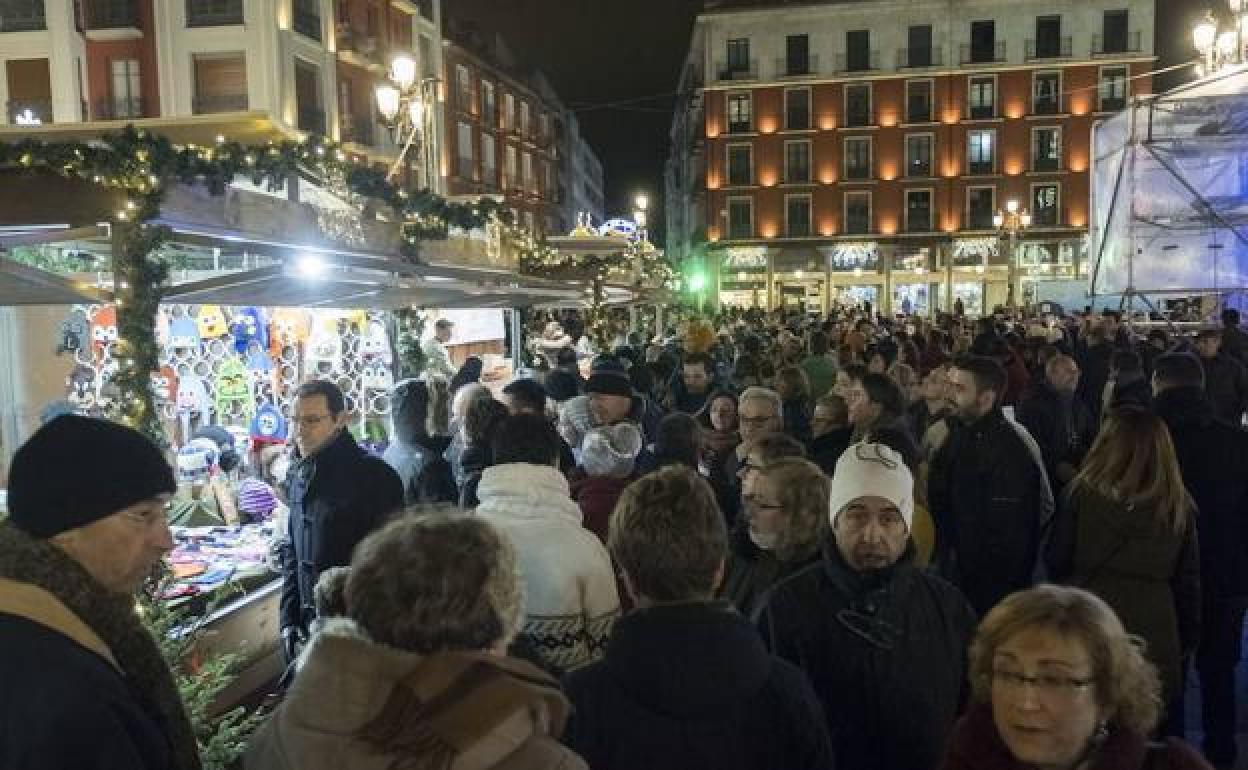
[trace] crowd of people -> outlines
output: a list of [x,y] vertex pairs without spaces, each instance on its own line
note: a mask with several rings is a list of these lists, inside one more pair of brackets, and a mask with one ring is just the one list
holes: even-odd
[[[282,491],[290,515],[282,550],[281,636],[290,667],[280,703],[251,741],[246,768],[850,768],[854,770],[1085,770],[1234,767],[1236,680],[1248,594],[1248,339],[1233,309],[1193,339],[1157,326],[1142,334],[1111,312],[1012,320],[1003,314],[977,319],[731,312],[646,339],[623,332],[597,356],[556,326],[543,328],[538,366],[494,392],[470,361],[456,371],[434,343],[430,376],[395,387],[393,443],[379,459],[351,437],[343,394],[327,381],[302,385],[293,409],[294,457]],[[53,419],[17,452],[10,473],[10,521],[0,526],[0,767],[197,767],[185,716],[126,598],[172,544],[161,510],[174,484],[158,451],[130,430],[82,417]],[[86,450],[128,466],[72,486],[59,482],[57,470]],[[1199,680],[1200,724],[1184,724],[1189,670]],[[1200,752],[1183,738],[1199,732]]]

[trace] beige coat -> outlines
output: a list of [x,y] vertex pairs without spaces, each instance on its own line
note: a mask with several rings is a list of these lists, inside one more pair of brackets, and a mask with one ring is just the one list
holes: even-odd
[[[297,679],[287,697],[252,740],[245,758],[245,770],[389,770],[394,767],[446,770],[580,770],[586,766],[573,752],[557,743],[568,708],[554,681],[526,663],[481,653],[454,653],[425,657],[372,643],[352,621],[332,618],[306,651]],[[390,734],[388,745],[380,746],[363,738],[365,728]],[[440,748],[440,752],[413,748],[416,743]]]

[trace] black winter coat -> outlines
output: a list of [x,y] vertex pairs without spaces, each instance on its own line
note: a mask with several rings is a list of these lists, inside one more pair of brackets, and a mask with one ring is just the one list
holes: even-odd
[[287,541],[282,547],[283,584],[280,621],[282,628],[297,626],[305,628],[315,616],[314,588],[321,572],[331,567],[349,565],[355,545],[404,506],[404,488],[396,472],[381,459],[371,456],[359,446],[349,432],[344,430],[321,451],[292,465],[287,477],[286,496],[290,510]]
[[1099,424],[1101,414],[1104,389],[1109,379],[1112,359],[1115,348],[1111,343],[1107,342],[1080,349],[1077,362],[1081,373],[1077,393]]
[[163,770],[171,765],[169,743],[160,727],[140,705],[142,694],[133,691],[124,676],[105,659],[58,632],[25,617],[0,613],[0,693],[0,767],[10,770]]
[[1097,426],[1091,412],[1077,396],[1071,397],[1066,405],[1061,396],[1048,382],[1037,382],[1031,387],[1020,404],[1017,414],[1018,422],[1026,428],[1039,445],[1052,488],[1059,491],[1062,485],[1057,478],[1056,469],[1060,464],[1067,463],[1077,468],[1090,448],[1097,434]]
[[965,593],[978,614],[983,615],[1008,594],[1032,586],[1037,561],[1044,513],[1042,498],[1043,470],[1008,419],[998,408],[974,422],[957,428],[933,458],[929,478],[928,499],[937,534],[934,564]]
[[637,609],[616,621],[603,659],[567,675],[564,691],[575,708],[563,740],[595,770],[633,770],[639,768],[679,768],[683,770],[812,769],[833,768],[835,764],[822,712],[809,682],[793,665],[768,654],[755,629],[726,603],[690,603]]
[[775,584],[808,566],[822,557],[817,549],[806,558],[790,561],[780,561],[774,552],[760,548],[750,539],[748,524],[744,522],[730,536],[730,552],[720,590],[720,596],[732,603],[743,616],[753,620],[761,609],[767,594]]
[[911,565],[913,548],[893,567],[861,574],[850,569],[834,544],[827,544],[825,558],[776,586],[763,610],[759,625],[772,651],[806,671],[823,706],[839,764],[857,770],[931,770],[938,766],[964,698],[967,648],[975,628],[976,617],[963,595],[946,581]]
[[1215,418],[1212,407],[1207,398],[1197,387],[1168,389],[1155,398],[1155,411],[1168,425],[1174,443],[1184,482],[1198,509],[1196,517],[1199,538],[1202,592],[1206,600],[1215,601],[1248,597],[1248,447],[1248,432]]
[[830,477],[834,474],[836,463],[851,443],[853,430],[849,427],[835,429],[811,441],[808,448],[808,456],[810,460],[820,467],[823,472]]
[[1151,410],[1153,397],[1150,381],[1142,377],[1129,382],[1116,382],[1110,395],[1110,409],[1117,409],[1126,407],[1147,410]]
[[1243,414],[1248,408],[1248,370],[1237,360],[1226,354],[1220,353],[1212,359],[1200,358],[1205,374],[1205,389],[1217,417],[1235,426],[1240,426]]

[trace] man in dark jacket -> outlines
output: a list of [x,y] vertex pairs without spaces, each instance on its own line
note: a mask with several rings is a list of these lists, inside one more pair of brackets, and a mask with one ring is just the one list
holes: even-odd
[[1077,359],[1081,375],[1077,392],[1099,425],[1101,416],[1104,389],[1109,379],[1113,353],[1115,349],[1102,322],[1094,322],[1085,341],[1087,345],[1081,345]]
[[806,769],[834,767],[833,755],[819,704],[808,681],[795,666],[768,654],[756,630],[727,604],[712,600],[726,557],[726,531],[709,485],[688,468],[670,467],[636,481],[623,494],[610,524],[610,548],[637,608],[617,621],[603,659],[568,675],[564,688],[575,709],[563,740],[595,769],[678,768],[691,770]]
[[1216,418],[1211,404],[1203,391],[1203,374],[1199,362],[1189,354],[1168,354],[1157,359],[1153,380],[1156,413],[1166,422],[1173,440],[1184,481],[1197,507],[1196,522],[1199,542],[1202,602],[1200,639],[1195,662],[1201,683],[1205,755],[1218,767],[1235,765],[1236,748],[1235,668],[1240,659],[1245,610],[1248,606],[1248,478],[1248,433]]
[[428,430],[430,392],[426,382],[419,380],[409,379],[396,384],[391,396],[393,434],[383,458],[397,473],[405,492],[405,501],[408,505],[430,503],[456,502],[460,497],[451,466],[443,456],[451,442],[450,436],[432,436]]
[[935,565],[963,591],[981,617],[1004,596],[1032,585],[1037,562],[1041,528],[1052,513],[1052,496],[1040,457],[1033,455],[1025,429],[1006,418],[999,403],[1006,375],[997,361],[978,356],[962,356],[949,371],[950,395],[961,423],[934,456],[929,475],[928,499],[936,528]]
[[[547,390],[542,384],[531,378],[520,378],[514,380],[503,388],[502,400],[511,415],[530,414],[549,419]],[[571,477],[577,466],[576,458],[566,440],[560,436],[560,448],[559,467],[565,476]]]
[[309,626],[315,618],[314,589],[321,572],[330,567],[349,565],[354,546],[404,505],[404,489],[398,475],[388,464],[364,451],[346,429],[347,417],[343,392],[332,382],[318,380],[305,383],[297,390],[294,411],[296,459],[286,477],[286,497],[289,508],[288,539],[282,546],[283,586],[280,609],[281,636],[288,661],[294,661],[301,644],[307,640]]
[[[1116,350],[1111,358],[1111,376],[1109,381],[1106,405],[1110,411],[1125,407],[1146,410],[1152,410],[1152,392],[1148,377],[1145,373],[1140,355],[1132,350]],[[1107,416],[1103,408],[1102,417]]]
[[692,415],[698,413],[703,409],[710,394],[720,389],[720,384],[716,381],[714,360],[708,353],[694,353],[685,357],[681,368],[674,377],[670,386],[670,410]]
[[1204,372],[1205,389],[1217,417],[1235,426],[1241,426],[1244,413],[1248,406],[1248,372],[1243,364],[1231,356],[1220,352],[1221,336],[1217,330],[1203,330],[1198,334],[1196,346]]
[[1220,315],[1223,326],[1221,337],[1221,351],[1248,366],[1248,335],[1240,328],[1240,312],[1234,308],[1225,308]]
[[1032,385],[1017,412],[1018,422],[1027,429],[1039,445],[1052,489],[1059,490],[1074,477],[1083,458],[1096,436],[1097,428],[1091,413],[1076,394],[1080,373],[1077,365],[1071,357],[1059,353],[1045,363],[1044,378]]
[[853,429],[849,422],[849,410],[845,398],[829,392],[815,402],[812,420],[812,438],[808,450],[808,457],[829,476],[833,473],[836,462],[851,442]]
[[176,487],[174,476],[159,449],[137,431],[106,421],[69,415],[53,418],[17,450],[9,471],[8,520],[0,525],[0,765],[8,770],[198,770],[200,763],[195,736],[165,660],[135,611],[135,593],[173,545],[165,509]]
[[637,425],[642,432],[648,445],[657,438],[658,423],[664,415],[663,410],[647,397],[635,391],[626,369],[616,361],[593,370],[585,388],[593,427],[617,424],[624,421],[630,421]]
[[824,559],[775,586],[759,620],[763,634],[774,653],[799,665],[810,677],[827,719],[839,765],[857,770],[929,770],[938,766],[962,702],[966,672],[966,652],[975,627],[975,615],[960,591],[944,580],[914,566],[911,527],[914,513],[913,478],[899,454],[885,445],[865,443],[852,446],[838,462],[830,490],[833,542],[826,546]]

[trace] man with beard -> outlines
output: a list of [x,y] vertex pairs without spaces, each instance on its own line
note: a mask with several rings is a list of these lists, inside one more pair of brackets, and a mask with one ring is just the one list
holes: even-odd
[[1072,357],[1059,354],[1049,359],[1044,368],[1045,378],[1035,383],[1025,396],[1018,411],[1018,420],[1031,434],[1039,445],[1052,489],[1060,489],[1074,477],[1096,434],[1096,424],[1091,413],[1076,394],[1080,374],[1078,366]]
[[691,415],[699,413],[706,405],[707,398],[719,386],[714,382],[715,362],[708,353],[692,353],[685,358],[679,377],[672,381],[669,406],[670,410]]
[[975,627],[975,615],[962,594],[946,581],[914,566],[911,533],[914,511],[913,478],[899,454],[883,444],[860,443],[850,447],[839,460],[832,480],[829,510],[833,535],[823,559],[775,586],[760,615],[760,630],[775,654],[798,665],[807,673],[823,706],[839,766],[861,770],[930,770],[938,766],[959,709],[966,673],[966,651]]
[[937,540],[934,564],[964,592],[978,614],[983,615],[1007,594],[1032,586],[1038,556],[1041,529],[1053,512],[1053,498],[1038,447],[1024,428],[1005,417],[1001,405],[1007,374],[996,360],[978,356],[963,356],[956,361],[949,372],[949,394],[961,423],[933,456],[928,481],[928,501],[936,526]]

